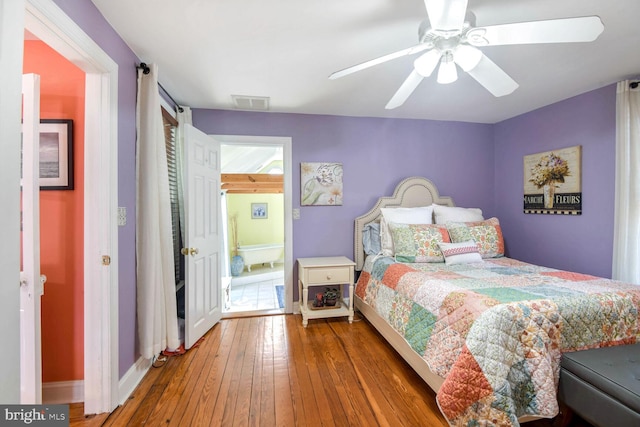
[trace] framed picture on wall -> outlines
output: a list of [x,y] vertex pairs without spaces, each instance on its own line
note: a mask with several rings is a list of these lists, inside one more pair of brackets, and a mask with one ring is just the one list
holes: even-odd
[[582,215],[581,162],[582,153],[581,146],[578,145],[524,156],[524,214],[545,214]]
[[319,162],[301,162],[301,206],[339,206],[343,204],[343,167],[342,163]]
[[268,204],[266,203],[252,203],[251,206],[251,218],[254,219],[266,219],[268,216]]
[[73,120],[67,119],[42,119],[40,123],[39,157],[40,163],[40,170],[39,177],[41,190],[73,190],[74,186],[73,165]]

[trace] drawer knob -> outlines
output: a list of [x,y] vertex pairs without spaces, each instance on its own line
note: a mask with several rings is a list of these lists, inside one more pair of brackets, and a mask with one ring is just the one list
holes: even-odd
[[331,280],[331,275],[328,274],[327,276],[327,280]]

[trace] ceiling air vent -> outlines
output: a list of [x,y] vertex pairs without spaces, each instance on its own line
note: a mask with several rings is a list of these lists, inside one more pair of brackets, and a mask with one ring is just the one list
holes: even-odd
[[261,111],[267,111],[269,108],[269,97],[247,96],[236,95],[232,95],[233,104],[236,109],[246,110]]

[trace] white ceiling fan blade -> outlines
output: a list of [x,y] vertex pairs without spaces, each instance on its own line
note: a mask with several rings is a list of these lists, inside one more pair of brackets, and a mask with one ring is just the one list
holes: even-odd
[[496,97],[499,97],[507,95],[513,92],[519,85],[497,65],[484,54],[476,66],[467,73],[471,76]]
[[329,77],[329,79],[336,79],[373,66],[404,56],[414,54],[433,47],[432,43],[422,43],[417,45],[370,60],[345,69],[332,73]]
[[467,7],[468,0],[425,0],[425,4],[431,27],[435,30],[442,32],[453,32],[460,31],[463,25]]
[[516,23],[474,28],[467,33],[468,42],[474,46],[491,45],[529,44],[548,43],[583,42],[589,42],[594,40],[604,31],[604,25],[598,16],[581,17]]
[[415,69],[414,69],[384,108],[387,109],[393,109],[398,107],[402,105],[419,85],[423,78]]

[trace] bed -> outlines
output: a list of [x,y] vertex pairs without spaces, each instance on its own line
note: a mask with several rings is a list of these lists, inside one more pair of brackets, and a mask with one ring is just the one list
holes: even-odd
[[[563,352],[640,342],[640,287],[607,279],[532,265],[503,256],[504,246],[498,220],[494,218],[465,222],[449,222],[439,226],[396,224],[386,221],[396,247],[393,256],[365,254],[372,225],[380,224],[382,216],[391,209],[427,207],[437,205],[456,209],[452,198],[440,196],[433,182],[421,177],[410,177],[399,183],[392,196],[380,198],[372,209],[355,220],[354,242],[356,269],[359,273],[354,297],[355,306],[437,394],[438,407],[451,425],[515,425],[538,418],[552,418],[558,414],[557,391],[560,357]],[[441,250],[440,259],[431,252],[408,253],[405,239],[420,235],[412,244],[426,246],[424,232],[434,233],[434,229],[443,236],[435,247]],[[470,234],[477,242],[473,245],[481,254],[468,254],[460,249],[469,245]],[[486,235],[468,232],[487,229],[481,227],[488,227],[494,237],[485,242]]]

